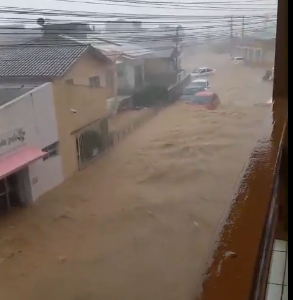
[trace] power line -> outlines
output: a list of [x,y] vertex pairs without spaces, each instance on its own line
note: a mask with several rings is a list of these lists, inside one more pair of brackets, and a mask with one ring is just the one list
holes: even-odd
[[[24,15],[28,16],[29,15],[38,15],[43,14],[47,16],[58,16],[60,19],[60,15],[64,16],[85,17],[99,17],[100,19],[107,18],[123,18],[140,19],[138,20],[152,18],[163,20],[162,19],[178,18],[183,19],[194,17],[201,18],[201,15],[186,15],[170,14],[166,15],[162,14],[157,15],[155,14],[138,14],[140,15],[135,14],[115,13],[96,13],[85,11],[78,10],[80,11],[76,12],[66,10],[44,9],[27,8],[23,9],[16,7],[7,7],[9,6],[4,7],[0,7],[0,12],[5,13]],[[207,16],[211,18],[219,17],[218,15],[211,15]],[[263,12],[265,7],[259,7],[259,11]],[[252,10],[256,12],[256,9]],[[224,15],[221,17],[225,17]],[[225,16],[228,17],[230,16]]]

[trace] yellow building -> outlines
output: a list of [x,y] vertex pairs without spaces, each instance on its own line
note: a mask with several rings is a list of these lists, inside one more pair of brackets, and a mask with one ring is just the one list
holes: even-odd
[[103,150],[107,141],[107,99],[114,97],[116,93],[116,69],[112,61],[96,49],[88,45],[74,44],[37,45],[35,44],[18,47],[0,48],[0,56],[6,58],[0,62],[0,82],[13,85],[29,84],[38,85],[43,82],[52,82],[59,138],[58,151],[62,159],[64,178],[71,176],[74,172],[92,162]]

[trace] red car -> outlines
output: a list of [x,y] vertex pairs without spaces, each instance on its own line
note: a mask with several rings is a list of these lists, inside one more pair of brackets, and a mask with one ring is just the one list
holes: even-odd
[[211,110],[217,109],[218,105],[219,107],[220,102],[219,98],[217,94],[210,91],[201,91],[196,93],[195,92],[194,98],[185,102],[188,104],[197,107],[206,109]]

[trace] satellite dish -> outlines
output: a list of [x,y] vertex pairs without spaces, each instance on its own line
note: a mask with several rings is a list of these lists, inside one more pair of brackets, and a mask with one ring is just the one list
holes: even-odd
[[37,20],[37,24],[42,27],[42,25],[43,27],[45,23],[45,19],[43,18],[38,18]]

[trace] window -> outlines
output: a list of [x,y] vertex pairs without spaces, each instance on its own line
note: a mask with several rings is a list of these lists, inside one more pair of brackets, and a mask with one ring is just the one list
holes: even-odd
[[73,85],[74,85],[74,83],[73,79],[68,79],[67,81],[66,79],[66,84]]
[[90,87],[100,87],[100,77],[98,76],[93,77],[89,78],[89,81]]
[[48,159],[59,155],[59,142],[56,142],[44,148],[42,151],[48,153],[43,157],[43,161],[48,160]]

